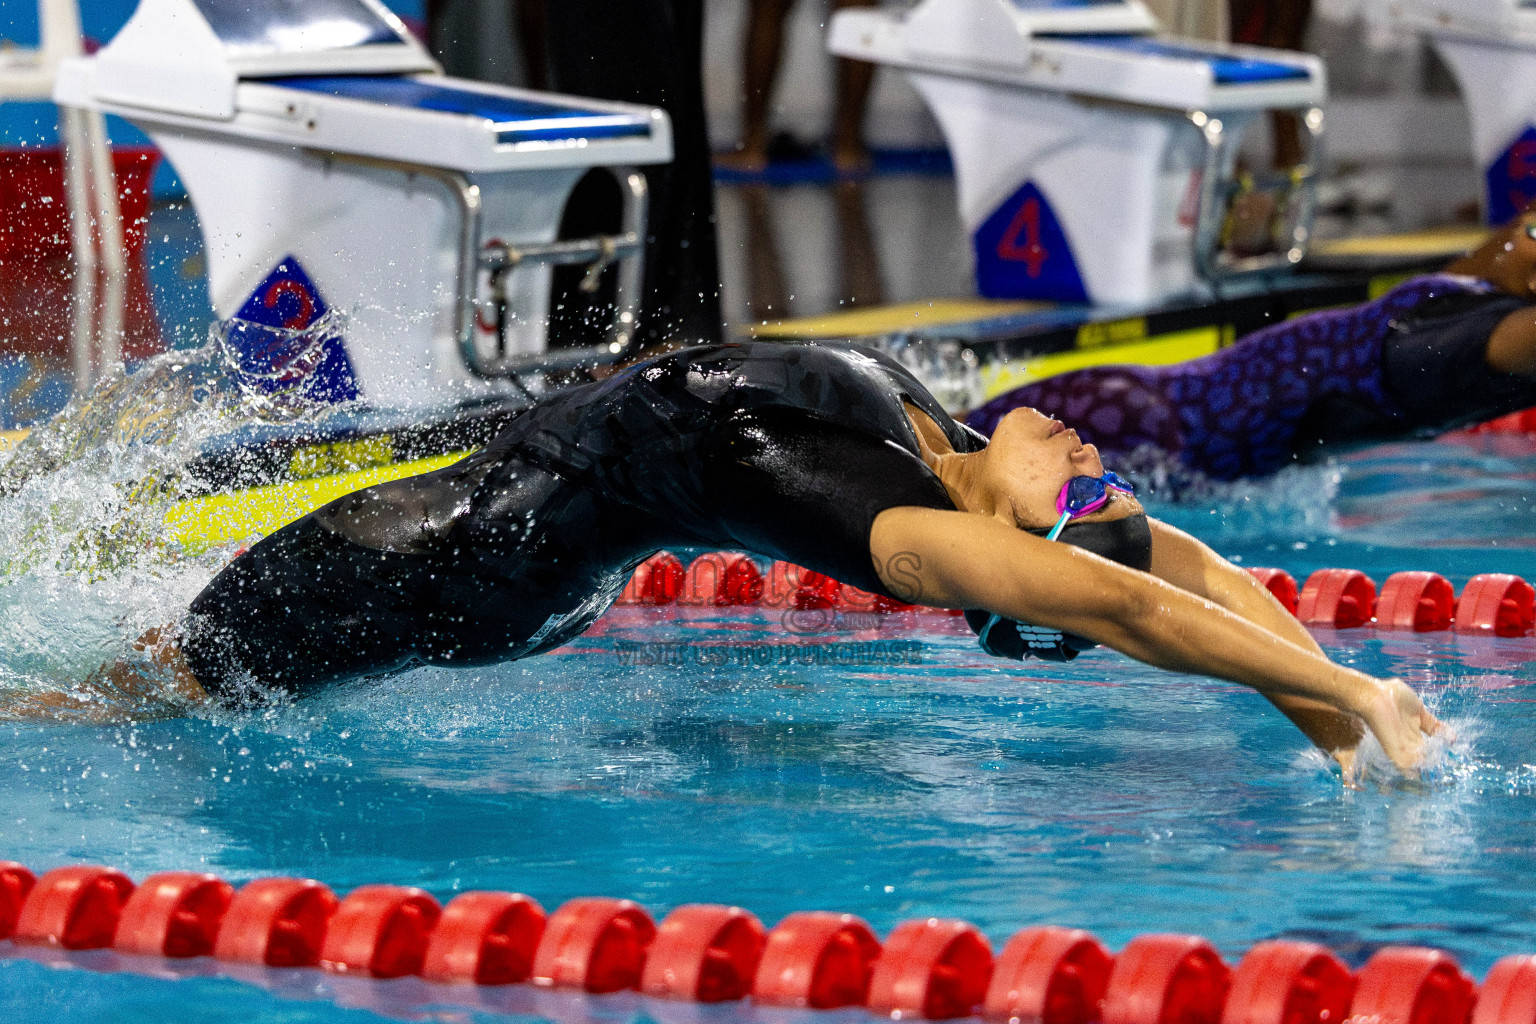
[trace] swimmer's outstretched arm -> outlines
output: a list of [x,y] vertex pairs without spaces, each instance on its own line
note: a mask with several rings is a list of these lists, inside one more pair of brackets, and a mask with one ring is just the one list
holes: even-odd
[[[959,512],[900,506],[877,516],[871,534],[871,553],[882,580],[899,597],[941,607],[982,608],[1005,617],[1069,631],[1099,642],[1158,668],[1217,677],[1250,686],[1273,701],[1298,698],[1362,719],[1395,764],[1410,772],[1421,762],[1424,740],[1441,726],[1401,680],[1379,680],[1328,661],[1313,644],[1304,645],[1211,600],[1150,574],[1130,569],[1072,546],[1049,542],[992,518]],[[1154,536],[1154,549],[1165,536],[1161,531]]]
[[[1152,574],[1174,586],[1207,600],[1317,655],[1326,656],[1313,637],[1252,574],[1227,561],[1199,540],[1165,523],[1149,520],[1153,538]],[[1315,699],[1286,694],[1270,693],[1264,695],[1320,748],[1338,758],[1347,773],[1353,768],[1354,752],[1364,735],[1362,720]]]

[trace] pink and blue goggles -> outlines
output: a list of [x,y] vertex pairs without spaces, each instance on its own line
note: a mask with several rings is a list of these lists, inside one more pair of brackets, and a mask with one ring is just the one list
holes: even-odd
[[1107,470],[1101,477],[1079,476],[1069,479],[1059,493],[1056,505],[1060,518],[1048,534],[1046,539],[1055,541],[1070,521],[1098,510],[1108,503],[1112,491],[1135,495],[1134,487],[1115,473]]

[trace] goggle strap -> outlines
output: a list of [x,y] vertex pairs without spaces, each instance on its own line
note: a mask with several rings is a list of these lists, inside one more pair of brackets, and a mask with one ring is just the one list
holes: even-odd
[[1073,512],[1067,509],[1061,516],[1055,525],[1046,536],[1047,541],[1055,541],[1073,517]]

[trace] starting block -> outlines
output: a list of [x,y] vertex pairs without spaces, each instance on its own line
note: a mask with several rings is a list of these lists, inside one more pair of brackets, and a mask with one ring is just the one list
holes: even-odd
[[[671,160],[671,123],[660,109],[536,93],[450,78],[379,0],[144,0],[118,35],[94,56],[63,62],[54,89],[58,103],[122,115],[151,135],[184,181],[203,228],[214,310],[280,331],[305,331],[332,309],[346,314],[345,336],[326,337],[325,374],[330,396],[394,409],[445,405],[509,394],[521,373],[623,358],[635,347],[645,233],[646,184],[637,167]],[[553,264],[587,264],[591,288],[609,265],[618,265],[617,309],[604,345],[551,351],[544,331]],[[613,171],[624,196],[624,223],[617,234],[584,239],[556,239],[562,211],[575,181],[596,166]]]
[[[978,291],[985,297],[1138,305],[1180,295],[1210,295],[1223,278],[1288,270],[1306,256],[1314,207],[1314,176],[1322,133],[1326,78],[1321,62],[1309,55],[1248,47],[1229,47],[1156,36],[1157,22],[1139,0],[926,0],[907,11],[857,8],[835,14],[828,44],[833,53],[903,69],[939,120],[955,164],[962,220],[972,235]],[[1254,185],[1238,173],[1238,148],[1244,131],[1271,109],[1297,112],[1310,153],[1284,180],[1264,184],[1284,194],[1264,219],[1265,251],[1247,253],[1232,244],[1231,202]]]
[[1475,161],[1484,172],[1486,220],[1495,226],[1509,221],[1536,197],[1536,4],[1526,0],[1382,0],[1387,16],[1399,24],[1426,33],[1455,75],[1467,102]]

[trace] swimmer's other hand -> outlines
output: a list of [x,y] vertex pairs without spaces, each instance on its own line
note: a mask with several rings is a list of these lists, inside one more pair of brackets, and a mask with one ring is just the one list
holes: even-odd
[[1424,758],[1424,748],[1428,738],[1441,732],[1444,726],[1424,705],[1419,696],[1400,679],[1376,680],[1375,692],[1369,695],[1359,713],[1394,765],[1407,776],[1416,777]]

